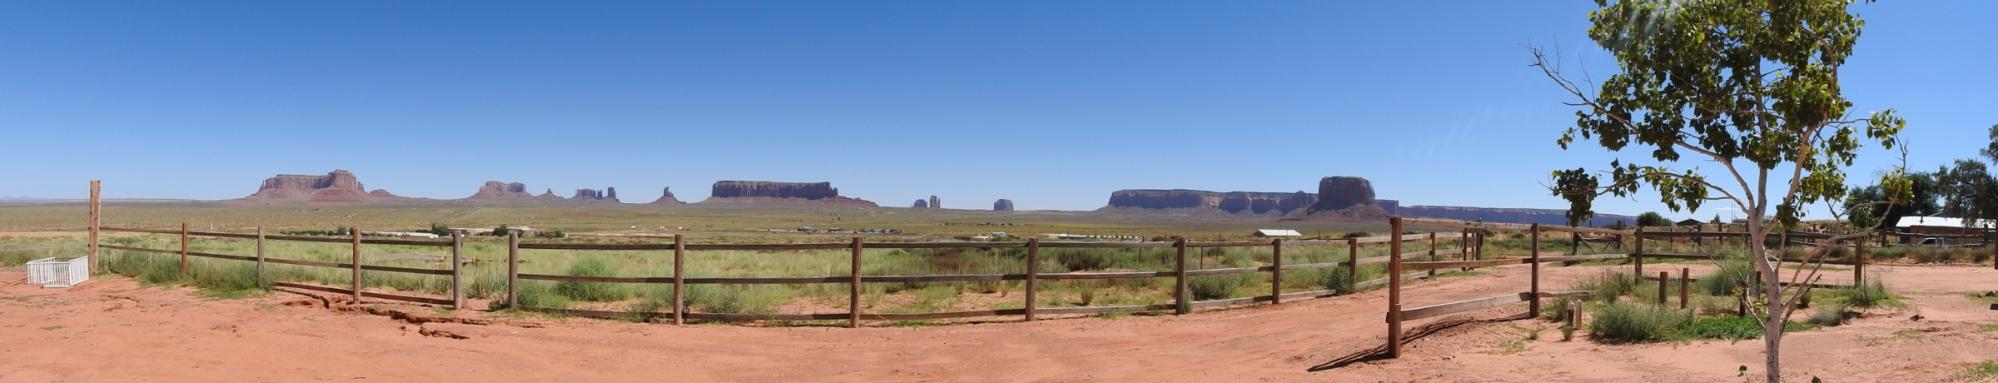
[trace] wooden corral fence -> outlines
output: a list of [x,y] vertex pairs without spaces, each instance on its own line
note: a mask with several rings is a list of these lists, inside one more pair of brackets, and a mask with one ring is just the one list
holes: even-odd
[[[671,242],[606,244],[521,241],[517,233],[508,233],[505,307],[589,317],[624,318],[632,313],[520,306],[520,280],[673,285],[674,297],[671,313],[650,313],[652,319],[669,316],[676,325],[689,320],[722,321],[790,320],[846,320],[851,327],[865,320],[928,320],[1018,315],[1031,322],[1040,315],[1085,314],[1171,310],[1184,315],[1193,309],[1262,303],[1278,304],[1291,300],[1335,296],[1335,290],[1283,291],[1284,271],[1343,267],[1349,279],[1357,279],[1359,266],[1384,263],[1397,264],[1402,257],[1425,257],[1429,260],[1457,259],[1438,263],[1476,263],[1483,237],[1468,231],[1404,237],[1400,235],[1323,240],[1202,242],[1179,240],[1167,242],[1042,242],[1035,238],[1024,242],[902,242],[868,243],[861,237],[838,243],[757,244],[693,244],[675,235]],[[264,234],[260,227],[253,234],[189,230],[184,222],[178,230],[92,226],[91,230],[178,236],[179,249],[160,249],[91,243],[93,248],[179,256],[181,272],[186,272],[188,257],[254,262],[260,278],[267,263],[352,270],[350,285],[345,288],[283,282],[275,286],[347,294],[357,300],[371,298],[463,307],[463,236],[454,232],[449,240],[365,238],[360,229],[351,229],[347,238]],[[848,312],[804,314],[745,314],[692,312],[685,303],[685,286],[689,284],[846,284],[850,293]],[[865,283],[970,282],[979,281],[1023,281],[1025,289],[1023,308],[920,313],[865,313],[859,305]],[[769,252],[850,250],[851,267],[845,275],[806,277],[692,277],[682,270],[689,251],[750,251]],[[1024,249],[1026,255],[1019,274],[863,275],[864,249],[966,249]],[[520,273],[522,249],[601,251],[671,251],[673,267],[657,277],[608,277]],[[1043,281],[1135,279],[1172,277],[1174,284],[1171,303],[1077,307],[1038,307],[1036,283]],[[1077,249],[1119,249],[1142,248],[1172,249],[1173,270],[1039,273],[1042,248]],[[1189,277],[1268,273],[1272,287],[1267,295],[1193,302],[1187,287]],[[364,271],[451,276],[449,300],[366,291]],[[367,245],[449,247],[451,254],[450,269],[428,269],[365,264]],[[1207,248],[1269,248],[1272,262],[1264,266],[1200,269],[1188,269],[1187,250]],[[265,251],[266,241],[293,241],[350,244],[352,254],[348,262],[328,262],[268,257]],[[189,251],[190,237],[255,240],[255,255],[219,254]],[[1284,249],[1344,246],[1349,256],[1342,262],[1283,264]],[[1358,257],[1361,247],[1388,244],[1399,254],[1402,242],[1427,240],[1431,250],[1394,256]],[[1355,289],[1394,283],[1401,278],[1393,275],[1355,283]],[[1457,249],[1443,250],[1435,246],[1447,238],[1461,244]],[[1434,268],[1408,277],[1421,278],[1435,275]]]
[[[1540,311],[1540,298],[1568,296],[1573,294],[1543,292],[1540,288],[1540,264],[1546,262],[1573,262],[1589,260],[1628,258],[1628,254],[1602,254],[1541,257],[1541,238],[1543,232],[1566,232],[1579,239],[1583,234],[1608,236],[1619,244],[1629,232],[1618,230],[1579,227],[1505,224],[1436,219],[1392,217],[1390,221],[1394,247],[1390,254],[1402,254],[1400,246],[1404,226],[1455,227],[1474,233],[1484,233],[1499,229],[1519,230],[1523,227],[1529,236],[1529,256],[1522,258],[1469,259],[1453,261],[1404,262],[1401,257],[1389,257],[1388,287],[1389,301],[1385,318],[1388,325],[1388,337],[1384,357],[1399,358],[1404,335],[1402,328],[1403,322],[1478,310],[1521,302],[1529,302],[1529,316]],[[1528,263],[1532,269],[1527,291],[1474,299],[1404,308],[1401,293],[1401,280],[1404,271],[1416,271],[1444,269],[1468,269],[1519,264]],[[1582,241],[1574,241],[1576,249],[1582,246]]]

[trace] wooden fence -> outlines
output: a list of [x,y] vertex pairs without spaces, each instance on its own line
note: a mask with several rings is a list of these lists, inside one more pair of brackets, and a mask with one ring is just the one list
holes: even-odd
[[[1551,257],[1541,257],[1541,239],[1543,231],[1567,232],[1574,236],[1574,249],[1582,248],[1581,234],[1608,236],[1619,244],[1629,232],[1619,230],[1531,224],[1523,226],[1529,234],[1529,256],[1522,258],[1469,259],[1452,261],[1403,262],[1400,257],[1389,257],[1388,288],[1389,299],[1385,319],[1388,325],[1388,335],[1385,358],[1399,358],[1404,335],[1402,329],[1403,322],[1484,309],[1519,302],[1529,302],[1529,313],[1538,313],[1542,297],[1568,296],[1573,293],[1547,293],[1540,290],[1540,264],[1546,262],[1573,262],[1589,260],[1627,258],[1627,254],[1574,255]],[[1459,301],[1404,308],[1401,293],[1401,280],[1404,270],[1470,269],[1517,264],[1529,263],[1531,276],[1527,291]],[[1404,226],[1456,227],[1479,236],[1496,229],[1518,229],[1523,225],[1486,223],[1454,220],[1392,217],[1390,222],[1392,254],[1401,254],[1400,245]]]
[[[649,313],[647,320],[668,316],[677,325],[689,320],[724,321],[785,320],[846,320],[849,326],[858,326],[862,320],[929,320],[1019,315],[1029,321],[1048,315],[1171,310],[1182,315],[1194,309],[1258,303],[1280,304],[1286,301],[1334,296],[1337,290],[1283,291],[1284,271],[1344,268],[1349,280],[1357,279],[1360,266],[1385,263],[1398,264],[1403,257],[1455,257],[1459,260],[1437,264],[1475,264],[1481,256],[1482,235],[1466,231],[1459,233],[1433,233],[1410,237],[1400,235],[1323,240],[1198,242],[1182,240],[1163,242],[1042,242],[1036,238],[1021,242],[867,242],[861,237],[838,243],[755,244],[691,243],[676,235],[671,242],[602,244],[553,242],[523,242],[516,232],[507,236],[506,307],[589,317],[630,317],[633,313],[523,306],[519,303],[521,280],[542,281],[673,285],[674,297],[670,313]],[[463,235],[454,232],[449,240],[367,238],[356,228],[345,237],[266,235],[260,227],[253,233],[192,231],[183,223],[179,229],[92,227],[92,231],[177,235],[179,249],[159,249],[91,243],[91,247],[145,253],[178,255],[183,274],[189,257],[253,262],[260,279],[266,263],[352,270],[350,285],[344,288],[285,282],[276,286],[347,294],[356,299],[373,298],[463,307]],[[1025,293],[1023,308],[917,313],[867,313],[860,308],[860,296],[866,283],[971,282],[981,281],[1023,281]],[[751,314],[693,312],[685,302],[685,286],[689,284],[848,284],[849,302],[847,313]],[[801,277],[689,277],[683,269],[688,251],[820,251],[849,249],[850,269],[845,275]],[[865,275],[861,272],[866,249],[968,249],[1025,249],[1025,258],[1019,274]],[[520,273],[522,249],[601,251],[671,251],[673,268],[667,275],[643,277],[582,276]],[[1173,278],[1171,303],[1077,307],[1038,307],[1037,284],[1042,281],[1139,279],[1144,278]],[[1042,249],[1172,249],[1173,266],[1171,270],[1039,273]],[[1272,287],[1267,295],[1193,302],[1186,287],[1190,277],[1229,275],[1267,272]],[[387,272],[451,277],[449,300],[366,291],[364,272]],[[450,269],[428,269],[365,264],[366,245],[449,247],[451,255]],[[1205,248],[1269,248],[1272,257],[1268,265],[1230,268],[1188,269],[1187,250]],[[267,257],[266,241],[292,241],[347,244],[352,247],[349,262],[327,262]],[[218,254],[189,251],[190,237],[255,240],[255,255]],[[1284,249],[1340,246],[1346,248],[1348,257],[1341,262],[1284,264]],[[1359,257],[1360,247],[1387,244],[1400,256]],[[1427,240],[1432,248],[1426,252],[1401,254],[1402,242]],[[1400,278],[1393,275],[1355,283],[1355,289],[1394,283]],[[1450,238],[1460,243],[1454,255],[1439,251],[1438,242]],[[1413,278],[1434,276],[1438,267]]]

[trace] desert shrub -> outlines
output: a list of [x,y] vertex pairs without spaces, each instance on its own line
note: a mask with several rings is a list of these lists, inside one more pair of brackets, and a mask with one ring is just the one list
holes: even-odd
[[1351,231],[1353,232],[1348,232],[1341,235],[1341,238],[1360,238],[1367,237],[1372,235],[1371,233],[1364,231]]
[[1735,294],[1735,290],[1752,280],[1751,276],[1755,273],[1748,259],[1740,257],[1728,257],[1720,261],[1718,270],[1703,277],[1694,283],[1697,291],[1703,294],[1717,296],[1730,296]]
[[1576,290],[1587,291],[1591,292],[1589,299],[1615,303],[1618,297],[1631,293],[1637,289],[1636,283],[1629,274],[1621,271],[1608,271],[1574,285]]
[[684,298],[689,306],[708,313],[741,314],[774,314],[778,305],[789,298],[775,286],[761,285],[727,286],[709,285],[688,285]]
[[1057,254],[1058,261],[1069,271],[1077,271],[1100,270],[1107,268],[1113,263],[1111,257],[1106,251],[1090,249],[1070,251],[1061,252]]
[[[555,292],[571,299],[583,301],[606,302],[625,300],[631,296],[631,292],[623,286],[611,283],[593,282],[561,281],[556,284]],[[582,258],[571,264],[566,273],[567,275],[578,276],[607,277],[615,275],[610,265],[599,258]]]
[[503,298],[507,285],[505,270],[503,266],[500,267],[487,267],[469,268],[473,273],[465,287],[467,297],[480,299]]
[[1843,324],[1845,320],[1845,306],[1840,303],[1826,303],[1820,305],[1814,313],[1808,318],[1806,322],[1814,325],[1823,326],[1837,326]]
[[1893,303],[1897,300],[1897,297],[1888,292],[1883,283],[1876,278],[1853,287],[1835,289],[1835,295],[1847,306],[1862,308],[1870,308]]
[[1762,334],[1761,324],[1754,318],[1743,316],[1702,317],[1694,320],[1678,332],[1684,337],[1694,339],[1714,339],[1737,340],[1759,339]]
[[1608,303],[1597,308],[1589,325],[1589,333],[1593,339],[1610,342],[1648,342],[1666,340],[1692,320],[1690,313],[1660,306],[1617,303]]
[[527,307],[546,308],[567,308],[571,302],[569,298],[556,292],[544,283],[522,281],[518,288],[519,296],[517,300],[519,305]]
[[113,273],[131,277],[146,285],[155,285],[177,283],[182,279],[178,269],[177,260],[164,256],[155,256],[147,254],[121,253],[107,257],[99,266]]
[[1227,298],[1243,286],[1248,284],[1252,275],[1242,274],[1193,277],[1188,282],[1188,289],[1194,300],[1210,300]]
[[1340,294],[1349,294],[1357,291],[1355,281],[1346,267],[1337,267],[1328,269],[1321,269],[1327,271],[1320,275],[1319,282],[1324,289],[1334,291]]

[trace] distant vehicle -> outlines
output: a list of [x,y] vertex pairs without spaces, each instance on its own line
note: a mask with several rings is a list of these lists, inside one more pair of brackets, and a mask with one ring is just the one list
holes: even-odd
[[1933,237],[1926,237],[1918,241],[1916,245],[1919,246],[1944,246],[1947,244],[1943,238]]

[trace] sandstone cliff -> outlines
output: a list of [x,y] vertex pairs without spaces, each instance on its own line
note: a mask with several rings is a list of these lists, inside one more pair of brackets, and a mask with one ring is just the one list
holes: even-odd
[[615,187],[600,191],[593,189],[583,188],[577,189],[571,200],[582,201],[594,201],[619,202],[615,194]]
[[1291,193],[1247,192],[1220,192],[1180,189],[1165,190],[1151,189],[1121,190],[1113,192],[1107,209],[1128,209],[1151,210],[1186,209],[1193,211],[1209,210],[1230,213],[1263,214],[1289,214],[1311,206],[1317,201],[1317,195],[1300,191]]
[[911,207],[917,209],[924,209],[929,208],[928,200],[922,199],[916,199],[913,203]]
[[1013,201],[1006,199],[999,199],[994,202],[993,207],[993,211],[1013,211],[1015,210]]
[[486,181],[476,193],[465,199],[474,201],[536,199],[535,195],[527,191],[525,184],[517,182],[509,183],[503,183],[499,181]]
[[651,203],[654,204],[671,204],[675,205],[684,203],[676,198],[676,197],[669,187],[662,188],[662,196]]
[[[366,203],[377,199],[364,189],[362,185],[353,174],[345,170],[336,170],[323,176],[305,175],[279,175],[265,179],[257,192],[238,200],[262,203]],[[386,195],[386,191],[381,192]]]
[[872,202],[848,197],[840,196],[837,189],[832,187],[829,182],[793,182],[739,181],[716,181],[713,186],[710,198],[701,203],[730,203],[747,204],[770,203],[779,204],[812,203],[872,207],[877,206]]

